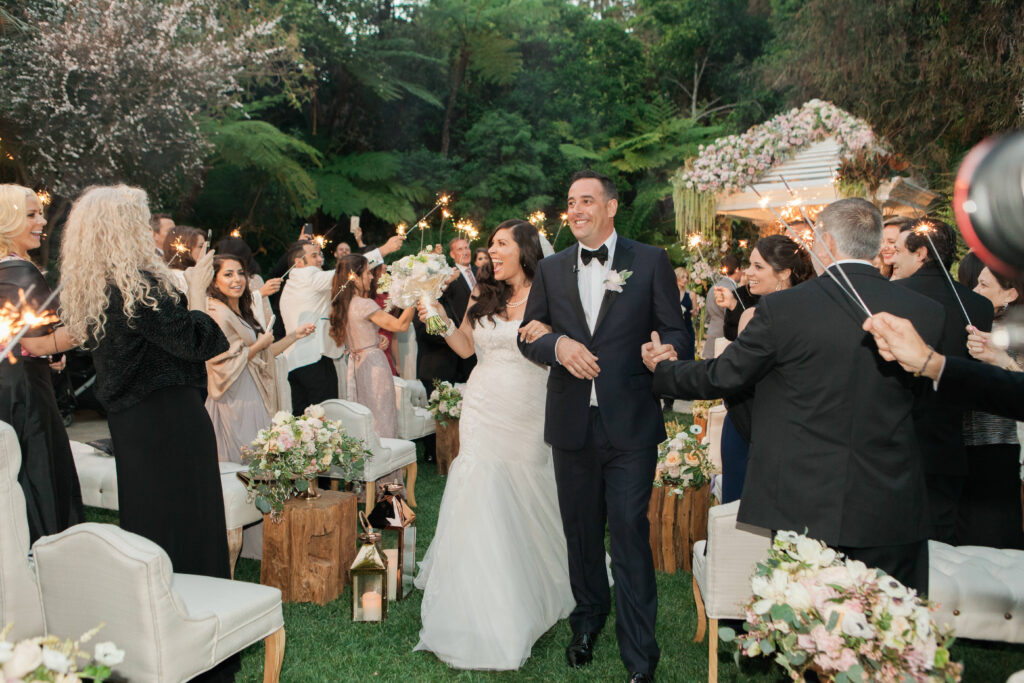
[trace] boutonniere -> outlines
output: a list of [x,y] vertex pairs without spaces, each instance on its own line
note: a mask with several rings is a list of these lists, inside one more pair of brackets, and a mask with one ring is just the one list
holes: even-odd
[[604,282],[604,290],[621,293],[624,285],[633,272],[628,270],[619,271],[611,270],[605,275]]

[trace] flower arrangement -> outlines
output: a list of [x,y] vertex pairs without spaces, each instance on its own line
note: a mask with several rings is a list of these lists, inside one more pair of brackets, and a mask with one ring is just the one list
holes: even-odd
[[804,672],[814,670],[822,681],[880,681],[959,682],[963,666],[950,661],[951,634],[937,628],[930,618],[935,606],[895,579],[856,560],[847,559],[821,542],[790,531],[778,532],[765,562],[759,563],[751,582],[754,595],[746,609],[746,634],[738,635],[730,628],[719,629],[723,641],[737,640],[737,656],[772,655],[794,680],[803,680]]
[[695,420],[698,419],[707,421],[709,417],[709,410],[716,405],[721,403],[721,399],[716,399],[712,400],[696,400],[691,403],[691,411]]
[[862,150],[883,151],[882,146],[867,123],[830,103],[813,98],[800,107],[774,117],[766,122],[752,127],[742,134],[723,137],[706,146],[700,146],[699,155],[673,176],[677,224],[689,227],[699,226],[705,231],[713,228],[715,217],[715,193],[736,190],[756,182],[773,167],[806,146],[830,136],[837,140],[841,155],[846,156]]
[[75,641],[63,640],[53,635],[36,637],[13,643],[6,641],[13,624],[9,624],[0,634],[0,680],[10,683],[46,682],[51,683],[78,683],[83,680],[101,683],[111,677],[111,669],[124,661],[125,653],[112,642],[103,642],[96,645],[92,655],[80,649],[101,629],[102,625],[88,632]]
[[249,462],[249,478],[247,488],[256,505],[262,512],[271,514],[272,519],[279,521],[285,503],[293,494],[307,492],[310,480],[333,465],[341,468],[343,477],[350,482],[361,479],[364,460],[369,454],[362,441],[347,435],[341,422],[326,419],[323,406],[311,405],[305,409],[304,415],[297,417],[283,411],[276,413],[269,428],[260,430],[251,445],[243,448],[243,459]]
[[670,437],[659,446],[655,472],[654,487],[670,487],[670,493],[676,496],[683,496],[687,489],[697,489],[708,483],[716,471],[709,457],[707,444],[702,443],[703,428],[699,425],[695,424],[685,428],[677,423],[671,422],[665,425]]
[[458,420],[461,415],[463,398],[461,392],[450,382],[433,379],[434,389],[429,396],[428,408],[434,419],[442,425],[446,425],[448,419]]
[[[436,253],[429,249],[425,249],[417,254],[406,256],[388,266],[387,274],[378,281],[378,290],[388,293],[387,308],[406,308],[421,301],[429,308],[434,307],[436,301],[441,295],[449,278],[455,271],[447,262],[443,254]],[[432,334],[441,334],[447,328],[439,315],[435,314],[429,317],[425,324],[427,331]]]

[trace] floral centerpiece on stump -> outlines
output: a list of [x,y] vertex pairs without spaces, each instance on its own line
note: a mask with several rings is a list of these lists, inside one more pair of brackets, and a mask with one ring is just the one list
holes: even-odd
[[279,521],[285,503],[294,493],[305,493],[315,486],[317,474],[333,466],[340,468],[342,476],[347,481],[361,480],[364,460],[369,454],[362,441],[347,435],[341,422],[326,419],[323,406],[311,405],[298,418],[282,410],[275,414],[270,427],[259,431],[251,446],[243,448],[243,459],[249,462],[249,478],[247,488],[256,505],[262,512],[270,514],[275,521]]
[[7,642],[7,636],[14,624],[10,624],[0,632],[0,679],[8,683],[52,682],[67,683],[77,683],[81,681],[91,681],[101,683],[112,676],[111,668],[124,662],[125,653],[110,642],[97,643],[91,655],[81,649],[103,626],[95,628],[80,637],[77,641],[63,640],[54,635],[31,638],[15,643]]
[[434,389],[429,396],[428,409],[430,413],[439,424],[445,425],[449,419],[458,420],[461,415],[463,398],[461,393],[451,382],[434,379],[433,383]]
[[[421,302],[430,309],[436,309],[436,302],[443,292],[447,281],[455,271],[447,262],[444,256],[427,249],[417,254],[406,256],[388,266],[386,275],[378,281],[378,291],[388,292],[387,308],[406,308]],[[427,332],[440,335],[447,328],[439,315],[434,314],[427,318],[425,325]]]
[[707,443],[702,443],[703,427],[695,424],[683,429],[678,423],[670,422],[665,425],[670,437],[659,446],[654,483],[654,487],[666,487],[672,495],[683,496],[687,489],[698,489],[708,483],[716,470],[709,456]]
[[930,619],[935,606],[895,579],[856,560],[847,559],[821,542],[791,531],[779,531],[765,562],[759,563],[751,584],[754,595],[746,609],[746,634],[737,634],[730,628],[719,629],[722,640],[738,642],[737,656],[772,655],[794,680],[802,680],[806,671],[816,671],[820,680],[841,683],[856,681],[887,681],[952,682],[961,680],[962,665],[950,661],[951,632],[938,629]]

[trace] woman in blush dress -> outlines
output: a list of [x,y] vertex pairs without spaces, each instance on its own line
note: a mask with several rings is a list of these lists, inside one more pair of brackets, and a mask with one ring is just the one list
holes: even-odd
[[214,277],[208,289],[207,312],[217,323],[229,343],[229,349],[206,362],[208,395],[205,405],[215,429],[219,460],[241,463],[241,450],[255,439],[258,431],[269,426],[272,417],[279,409],[274,358],[296,341],[312,333],[316,327],[311,323],[301,326],[275,343],[272,330],[265,331],[254,315],[253,299],[249,290],[249,275],[243,263],[237,257],[217,255],[213,261]]
[[416,650],[428,650],[450,666],[462,669],[513,670],[524,665],[537,639],[572,611],[575,604],[569,583],[566,543],[561,523],[551,450],[542,437],[548,370],[527,360],[517,348],[517,338],[532,339],[551,329],[536,321],[520,328],[524,307],[542,250],[536,228],[523,220],[500,223],[488,241],[494,277],[479,278],[462,324],[448,321],[447,344],[463,359],[476,353],[478,361],[466,385],[460,422],[460,452],[452,464],[442,500],[436,532],[414,583],[425,592],[421,606],[422,625]]

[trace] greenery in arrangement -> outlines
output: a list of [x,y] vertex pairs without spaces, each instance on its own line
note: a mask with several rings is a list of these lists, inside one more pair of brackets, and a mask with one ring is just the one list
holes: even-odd
[[697,489],[710,482],[711,476],[717,472],[710,459],[703,426],[695,423],[684,427],[672,421],[665,425],[669,437],[659,446],[654,483],[654,487],[666,487],[674,496],[683,496],[688,489]]
[[89,631],[73,641],[69,639],[63,640],[55,635],[41,636],[12,643],[6,639],[14,624],[9,624],[0,633],[0,678],[7,683],[78,683],[82,681],[102,683],[112,677],[112,669],[124,661],[125,653],[112,642],[107,641],[96,644],[92,654],[82,649],[101,629],[102,625]]
[[461,415],[463,400],[462,394],[451,382],[434,379],[433,384],[434,388],[428,398],[428,409],[436,421],[442,425],[446,425],[448,420],[458,420]]
[[347,435],[341,422],[327,419],[323,408],[317,404],[306,408],[304,415],[297,417],[283,411],[276,412],[270,427],[260,430],[250,446],[243,448],[243,459],[249,462],[248,490],[258,508],[278,520],[288,499],[297,493],[305,492],[318,473],[326,471],[333,466],[340,469],[340,476],[347,481],[360,481],[365,459],[369,454],[362,441]]

